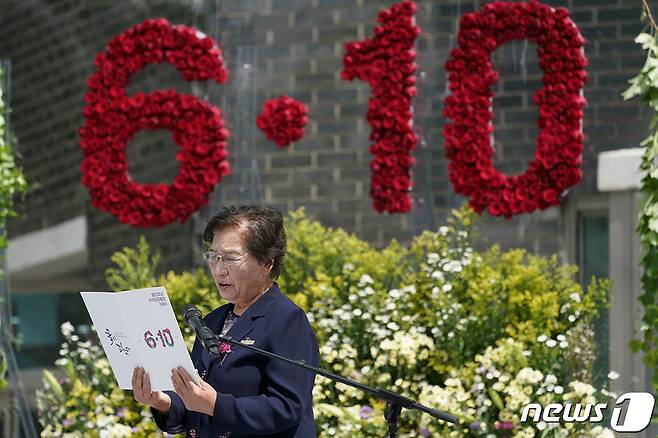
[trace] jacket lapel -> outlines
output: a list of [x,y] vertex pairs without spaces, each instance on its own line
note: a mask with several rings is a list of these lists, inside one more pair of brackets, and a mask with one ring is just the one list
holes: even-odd
[[[219,334],[228,314],[229,310],[231,306],[227,305],[219,311],[214,321],[207,321],[207,324],[209,324],[209,327],[214,333]],[[205,370],[209,370],[211,358],[210,355],[206,349],[202,347],[202,353],[201,355]]]
[[247,309],[238,319],[233,326],[227,333],[233,340],[240,341],[254,328],[256,319],[266,315],[272,304],[281,293],[276,283],[274,283],[272,287]]

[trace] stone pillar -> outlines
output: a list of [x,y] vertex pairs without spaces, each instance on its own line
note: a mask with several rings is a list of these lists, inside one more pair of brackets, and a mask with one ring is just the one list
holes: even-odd
[[[636,232],[641,194],[639,190],[642,176],[639,170],[643,148],[630,148],[600,153],[598,160],[598,191],[609,193],[609,272],[612,285],[610,300],[611,304],[609,315],[609,348],[610,368],[620,374],[619,378],[611,382],[611,390],[619,394],[632,391],[647,391],[652,392],[649,371],[642,361],[643,353],[632,353],[629,347],[629,341],[634,337],[639,336],[643,307],[638,298],[642,292],[641,281],[642,270],[640,262],[641,252],[640,239]],[[632,435],[644,437],[655,436],[650,434],[651,426],[646,432]]]

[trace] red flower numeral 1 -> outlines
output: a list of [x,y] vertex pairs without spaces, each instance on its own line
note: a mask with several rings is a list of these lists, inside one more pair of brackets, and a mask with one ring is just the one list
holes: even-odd
[[372,171],[370,192],[374,207],[378,212],[403,213],[411,210],[411,170],[414,160],[410,155],[417,143],[417,137],[413,131],[412,118],[412,99],[416,95],[415,78],[414,74],[416,70],[414,43],[420,32],[420,28],[414,24],[415,3],[409,1],[404,1],[379,12],[377,20],[380,24],[374,28],[375,37],[363,41],[347,43],[342,77],[345,81],[357,78],[368,83],[373,88],[366,117],[372,129],[370,139],[375,142],[370,146],[370,152],[375,156],[370,166]]
[[[163,348],[170,347],[174,347],[174,340],[169,327],[162,330],[158,330],[156,336],[160,341]],[[158,343],[157,343],[156,339],[151,331],[146,331],[144,334],[144,339],[149,348],[153,349],[157,348]]]

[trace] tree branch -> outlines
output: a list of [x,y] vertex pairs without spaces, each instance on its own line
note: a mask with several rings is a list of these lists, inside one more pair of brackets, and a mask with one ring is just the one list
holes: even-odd
[[647,16],[654,31],[658,31],[658,26],[656,23],[652,14],[651,8],[649,4],[648,0],[642,0],[643,8]]

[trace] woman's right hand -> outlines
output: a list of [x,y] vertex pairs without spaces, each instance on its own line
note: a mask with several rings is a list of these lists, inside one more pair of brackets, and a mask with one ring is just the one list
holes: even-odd
[[134,399],[138,402],[150,406],[164,414],[168,413],[171,406],[171,400],[170,396],[163,392],[159,391],[151,391],[150,379],[149,376],[142,367],[135,367],[132,378],[132,387]]

